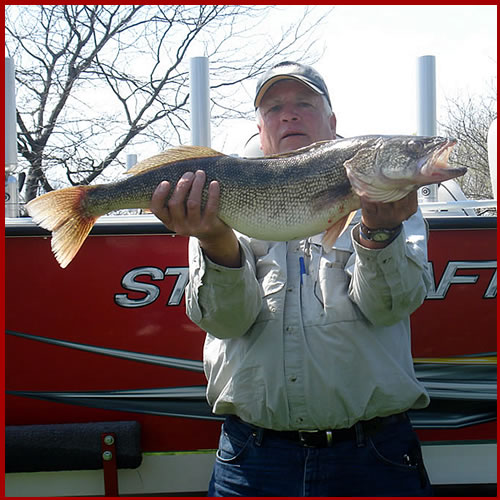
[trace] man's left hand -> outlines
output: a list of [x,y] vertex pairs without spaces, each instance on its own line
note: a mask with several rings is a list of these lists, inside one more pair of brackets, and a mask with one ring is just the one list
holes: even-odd
[[418,196],[417,191],[413,191],[404,198],[398,201],[386,203],[374,202],[361,198],[362,221],[369,229],[377,229],[382,228],[391,229],[398,226],[416,212],[418,207]]
[[[392,229],[397,227],[415,213],[418,207],[418,195],[416,191],[410,193],[402,199],[394,202],[385,203],[368,201],[361,196],[362,223],[370,229]],[[360,234],[360,243],[367,248],[378,249],[383,248],[389,244],[390,240],[386,242],[378,242],[364,239]]]

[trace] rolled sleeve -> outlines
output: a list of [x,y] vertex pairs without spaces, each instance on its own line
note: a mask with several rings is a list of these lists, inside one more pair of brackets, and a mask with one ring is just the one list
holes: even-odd
[[358,226],[353,229],[353,242],[355,250],[355,264],[352,271],[352,278],[349,291],[349,296],[358,306],[368,320],[375,325],[391,325],[403,319],[412,313],[423,303],[431,282],[430,272],[427,257],[427,226],[419,211],[403,224],[403,230],[399,236],[385,248],[379,249],[368,249],[358,243]]
[[186,309],[188,317],[201,328],[217,338],[232,338],[244,335],[254,322],[261,308],[262,297],[260,287],[255,277],[254,260],[250,250],[240,242],[242,250],[242,266],[238,268],[230,268],[218,265],[205,256],[196,238],[191,238],[189,244],[189,271],[190,277],[186,292]]

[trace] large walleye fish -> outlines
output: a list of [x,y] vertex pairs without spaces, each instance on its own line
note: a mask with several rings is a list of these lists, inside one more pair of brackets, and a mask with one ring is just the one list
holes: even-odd
[[204,170],[208,176],[202,201],[206,201],[208,183],[216,179],[220,184],[220,202],[218,215],[222,221],[241,233],[263,240],[284,241],[310,236],[327,230],[324,242],[330,248],[347,223],[350,214],[360,207],[360,196],[378,202],[393,202],[424,185],[440,182],[465,174],[466,168],[450,168],[447,163],[449,154],[456,141],[440,137],[396,136],[361,136],[352,138],[320,142],[289,153],[258,158],[234,158],[205,147],[182,146],[162,153],[140,162],[129,171],[133,176],[117,182],[100,185],[71,187],[47,193],[27,203],[28,213],[36,223],[52,232],[52,249],[59,264],[64,268],[70,263],[86,238],[97,218],[113,210],[149,207],[152,193],[161,181],[168,180],[173,186],[186,171]]

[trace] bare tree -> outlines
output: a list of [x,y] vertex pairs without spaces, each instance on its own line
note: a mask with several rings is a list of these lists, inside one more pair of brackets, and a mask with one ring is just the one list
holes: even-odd
[[[126,146],[154,140],[160,149],[180,143],[186,138],[189,90],[187,57],[196,43],[210,59],[213,116],[218,120],[238,116],[236,91],[246,80],[255,78],[274,62],[289,58],[299,51],[301,60],[312,63],[317,56],[313,31],[321,19],[312,19],[309,10],[305,9],[301,18],[274,34],[258,30],[274,7],[268,6],[198,5],[34,5],[16,6],[6,6],[6,54],[14,58],[16,64],[17,94],[18,150],[23,159],[22,167],[27,171],[25,197],[27,202],[41,192],[68,185],[87,184],[112,174],[113,166],[122,165],[119,155]],[[240,114],[250,111],[248,105]]]
[[466,175],[456,180],[460,185],[467,198],[474,199],[492,199],[491,183],[488,160],[487,139],[489,127],[493,120],[497,117],[496,101],[496,84],[489,95],[481,97],[460,97],[447,99],[447,114],[446,121],[440,124],[442,134],[456,138],[458,143],[450,157],[450,164],[467,167],[468,171]]

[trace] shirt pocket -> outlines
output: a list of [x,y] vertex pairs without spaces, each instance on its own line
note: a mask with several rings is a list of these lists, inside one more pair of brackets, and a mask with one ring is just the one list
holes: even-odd
[[282,298],[280,292],[284,289],[285,285],[284,280],[280,278],[280,272],[276,269],[272,269],[263,276],[261,277],[257,276],[258,281],[261,289],[262,297],[262,303],[261,310],[255,322],[273,319],[281,306]]
[[[257,241],[252,243],[253,245],[252,249],[256,257],[256,277],[260,287],[262,299],[262,306],[256,322],[264,321],[274,319],[282,306],[283,300],[282,292],[285,287],[285,277],[279,265],[283,266],[284,257],[286,254],[286,248],[282,242],[261,242]],[[256,245],[263,246],[257,248]]]
[[305,326],[351,321],[356,321],[362,318],[361,313],[356,305],[350,299],[348,295],[348,291],[351,278],[345,270],[346,265],[351,253],[346,251],[335,250],[332,254],[322,255],[320,259],[317,277],[312,284],[312,292],[308,290],[307,304],[303,313],[303,320]]

